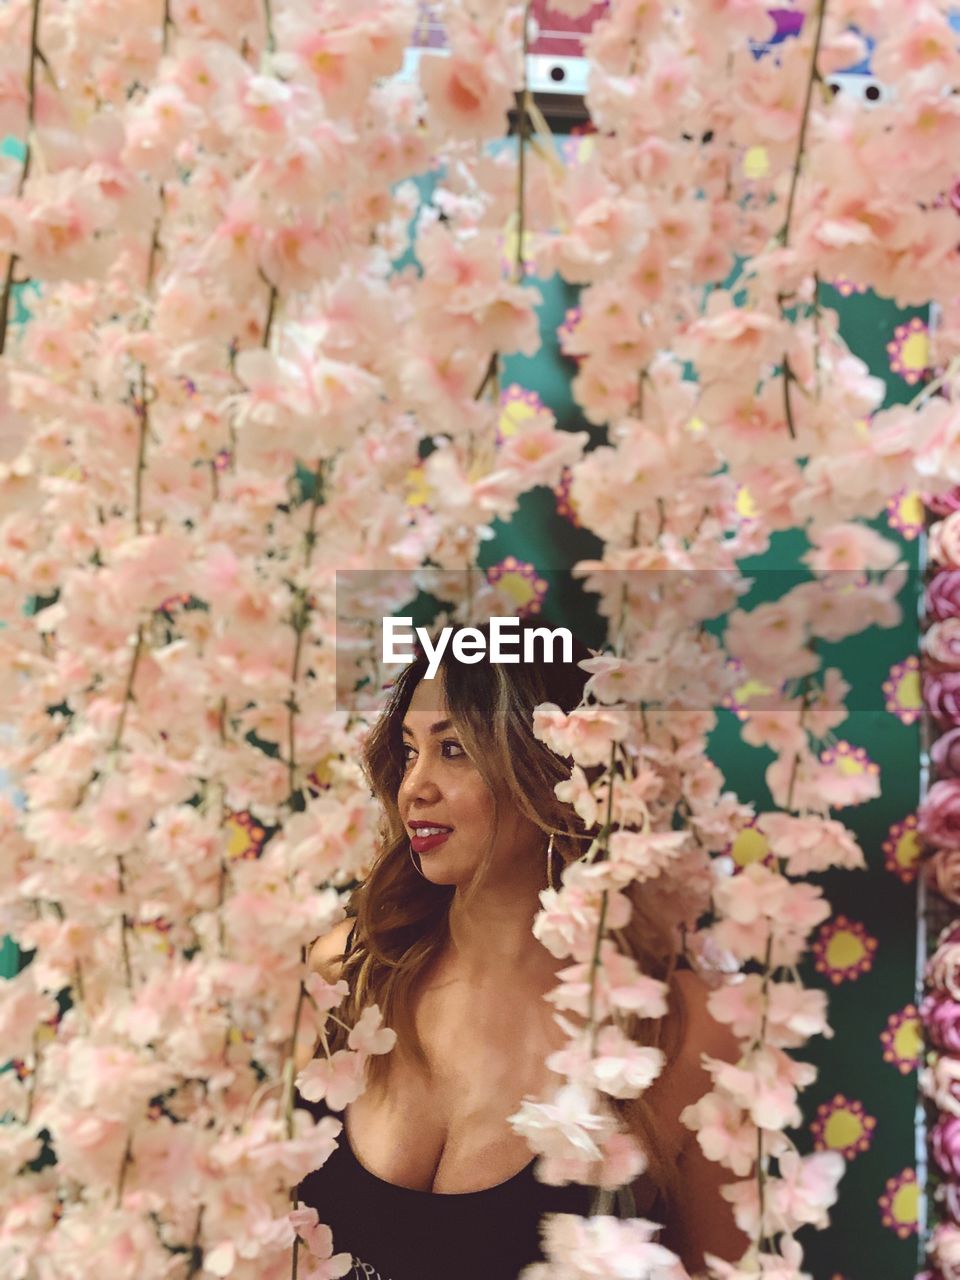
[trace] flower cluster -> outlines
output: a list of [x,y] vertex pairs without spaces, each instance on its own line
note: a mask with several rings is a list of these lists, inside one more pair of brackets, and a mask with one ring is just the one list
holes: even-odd
[[[923,840],[922,871],[937,908],[931,916],[956,915],[960,904],[960,734],[960,651],[954,642],[960,627],[960,544],[956,541],[960,514],[960,487],[927,498],[929,570],[925,587],[922,690],[931,743],[929,753],[934,779],[922,797],[917,826]],[[925,993],[919,1009],[930,1054],[919,1080],[931,1114],[929,1145],[935,1172],[933,1201],[940,1210],[926,1245],[933,1266],[929,1280],[955,1280],[960,1274],[960,1107],[954,1080],[960,1071],[960,930],[954,920],[942,927],[925,969]]]
[[926,1040],[932,1051],[920,1076],[921,1088],[935,1114],[935,1120],[929,1133],[930,1148],[938,1174],[933,1196],[940,1213],[927,1245],[933,1265],[929,1280],[955,1280],[960,1274],[960,1129],[960,1093],[957,1082],[960,1077],[960,929],[955,924],[944,927],[926,964],[925,977],[926,992],[919,1008]]

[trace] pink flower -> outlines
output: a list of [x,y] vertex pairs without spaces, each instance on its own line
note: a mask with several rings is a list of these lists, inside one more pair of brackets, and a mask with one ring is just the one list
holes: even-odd
[[[547,889],[540,892],[541,909],[535,918],[533,928],[534,935],[557,959],[572,955],[576,960],[585,960],[592,956],[603,890],[608,891],[606,927],[611,929],[622,928],[630,918],[632,909],[629,899],[608,884],[591,882],[592,867],[576,861],[565,869],[561,890]],[[603,873],[607,864],[596,864],[597,871]]]
[[920,1006],[920,1015],[930,1040],[938,1047],[954,1055],[960,1055],[960,1004],[948,996],[934,992],[923,997]]
[[778,686],[787,678],[814,673],[819,665],[819,659],[807,646],[807,616],[805,606],[795,598],[760,604],[748,612],[736,608],[730,613],[724,642],[731,655],[743,662],[750,675]]
[[[648,1158],[642,1145],[632,1133],[623,1131],[613,1133],[601,1141],[602,1159],[594,1178],[594,1185],[607,1190],[613,1190],[631,1183],[648,1168]],[[613,1096],[632,1096],[616,1094]]]
[[541,484],[551,488],[558,484],[564,469],[579,460],[589,439],[588,433],[558,430],[550,423],[539,426],[527,425],[505,441],[497,454],[496,469],[485,478],[477,482],[476,493],[482,498],[487,487],[495,485],[502,471],[510,472],[524,492]]
[[[594,1014],[600,1020],[609,1017],[612,1009],[629,1011],[643,1018],[658,1018],[666,1014],[668,989],[665,983],[643,973],[633,958],[620,952],[611,939],[605,938],[600,943],[600,961],[594,981]],[[545,997],[560,1008],[573,1009],[586,1017],[589,1009],[591,984],[590,977],[593,960],[565,967],[558,975],[562,984]]]
[[923,863],[923,871],[927,882],[946,900],[956,905],[960,905],[960,846],[950,848],[938,848]]
[[797,758],[788,752],[766,767],[765,779],[775,804],[785,807],[821,811],[827,807],[841,807],[863,803],[880,795],[880,782],[878,773],[870,771],[844,773],[821,761],[805,748]]
[[827,1022],[827,993],[818,989],[807,989],[796,981],[768,982],[765,993],[760,974],[737,975],[709,994],[708,1008],[717,1021],[729,1024],[739,1040],[757,1040],[763,1026],[765,1042],[783,1048],[798,1047],[818,1033],[832,1038],[834,1032]]
[[350,990],[345,980],[340,980],[333,984],[326,981],[317,973],[310,973],[304,979],[304,986],[316,1005],[318,1010],[322,1013],[338,1006]]
[[629,728],[625,710],[620,707],[608,707],[600,705],[586,705],[566,714],[555,703],[542,703],[533,712],[533,731],[536,737],[545,743],[560,756],[571,759],[585,767],[607,763],[610,757],[612,744],[626,737]]
[[773,1221],[781,1223],[774,1230],[784,1229],[794,1233],[802,1225],[812,1225],[819,1230],[829,1225],[829,1209],[837,1200],[839,1182],[846,1170],[846,1162],[842,1154],[836,1151],[815,1152],[802,1156],[793,1150],[779,1155],[779,1177],[771,1181],[769,1207]]
[[50,1130],[57,1154],[58,1167],[63,1174],[89,1186],[103,1189],[115,1184],[129,1132],[127,1120],[111,1119],[98,1115],[95,1110],[71,1105],[68,1109],[52,1106],[44,1117],[46,1127]]
[[960,618],[949,618],[932,624],[922,638],[922,649],[933,662],[951,668],[960,667]]
[[936,515],[945,516],[960,509],[960,486],[956,486],[941,494],[922,493],[921,497],[924,504]]
[[690,842],[687,832],[625,831],[613,831],[609,837],[609,859],[614,874],[622,878],[625,884],[629,878],[642,882],[655,877],[668,870]]
[[350,1048],[366,1055],[388,1053],[396,1043],[396,1033],[393,1029],[382,1026],[382,1015],[378,1005],[374,1003],[366,1006],[357,1021],[351,1029],[348,1036],[348,1044]]
[[889,569],[901,558],[896,542],[883,537],[869,526],[847,522],[812,530],[809,535],[814,548],[799,558],[818,574],[847,573],[856,570]]
[[769,837],[773,853],[786,861],[786,872],[792,876],[802,876],[834,867],[846,869],[858,869],[866,867],[864,855],[853,834],[839,822],[830,818],[810,817],[803,818],[784,813],[769,812],[761,815],[757,820],[757,827]]
[[932,525],[929,532],[928,552],[932,562],[951,569],[960,568],[960,510],[952,513],[943,520]]
[[937,1054],[931,1067],[927,1066],[921,1070],[919,1079],[922,1092],[931,1099],[939,1110],[960,1119],[960,1059],[948,1054]]
[[940,1223],[934,1227],[928,1247],[931,1258],[939,1269],[939,1275],[932,1280],[960,1280],[960,1227],[952,1223]]
[[341,211],[332,210],[321,220],[309,212],[302,213],[295,221],[289,220],[279,227],[270,230],[260,244],[260,262],[266,276],[282,293],[302,286],[309,280],[317,282],[332,274],[332,263],[342,258],[347,247],[347,231]]
[[930,1135],[931,1149],[935,1160],[944,1174],[953,1179],[960,1179],[960,1118],[952,1115],[942,1115],[933,1127]]
[[960,725],[960,671],[946,670],[931,670],[925,672],[922,679],[923,700],[933,719],[943,728],[952,727]]
[[960,848],[960,779],[947,778],[935,782],[929,789],[919,809],[917,829],[924,841],[933,848]]
[[674,350],[683,358],[695,358],[703,386],[742,385],[736,374],[767,359],[775,360],[777,351],[783,344],[781,324],[773,315],[757,309],[735,305],[731,293],[723,288],[715,288],[709,293],[705,314],[688,324],[682,338],[675,341]]
[[934,574],[924,594],[924,609],[934,622],[943,622],[947,618],[960,618],[960,570],[951,568]]
[[779,1129],[800,1125],[802,1117],[796,1102],[797,1090],[811,1083],[816,1077],[816,1068],[810,1064],[796,1061],[783,1051],[771,1046],[761,1046],[744,1055],[736,1065],[703,1054],[703,1064],[713,1077],[717,1089],[727,1094],[736,1104],[744,1109],[754,1124],[765,1129]]
[[746,1117],[743,1108],[734,1100],[721,1091],[715,1090],[707,1093],[695,1103],[685,1106],[680,1114],[680,1120],[689,1129],[695,1131],[698,1143],[706,1158],[720,1163],[740,1176],[747,1176],[753,1168],[756,1155],[757,1141],[756,1128]]
[[569,780],[555,784],[554,793],[562,803],[570,804],[589,830],[595,825],[598,809],[598,802],[580,765],[573,764]]
[[823,673],[819,688],[814,687],[813,695],[806,705],[806,713],[804,717],[804,728],[815,737],[827,737],[829,731],[843,723],[848,715],[844,700],[850,691],[850,686],[836,667],[828,667]]
[[519,1111],[506,1118],[516,1132],[526,1138],[546,1159],[569,1159],[585,1164],[584,1169],[603,1156],[596,1142],[615,1131],[617,1126],[601,1095],[586,1086],[568,1083],[555,1089],[547,1101],[539,1102],[524,1098]]
[[372,85],[378,78],[391,76],[400,68],[405,47],[410,43],[410,13],[403,4],[382,3],[375,6],[358,6],[335,17],[329,14],[321,25],[309,20],[309,13],[282,15],[290,32],[288,38],[294,54],[322,96],[324,106],[331,115],[343,116],[362,111]]
[[453,52],[453,55],[423,54],[419,63],[420,82],[428,103],[432,120],[438,131],[455,138],[488,140],[502,136],[506,130],[507,113],[513,102],[512,88],[502,69],[493,58],[468,58]]
[[295,1079],[297,1088],[305,1100],[315,1102],[325,1099],[329,1107],[334,1110],[341,1110],[360,1096],[365,1086],[364,1072],[365,1054],[343,1049],[337,1051],[329,1058],[313,1058]]
[[203,111],[192,103],[183,89],[176,83],[154,85],[147,95],[138,102],[127,119],[122,157],[125,165],[134,170],[144,169],[160,179],[166,178],[175,164],[175,155],[178,144],[184,139],[196,134],[204,125]]
[[772,956],[774,964],[794,964],[811,929],[830,915],[830,908],[818,886],[805,883],[791,883],[783,876],[761,863],[753,862],[739,874],[722,881],[715,887],[714,896],[721,918],[713,928],[715,939],[719,945],[743,959],[763,959],[768,938],[773,932]]
[[940,777],[955,777],[960,776],[960,725],[949,730],[934,740],[931,749],[931,758]]
[[36,1025],[52,1018],[56,1012],[56,1003],[50,995],[37,989],[37,975],[33,966],[28,966],[12,977],[0,979],[0,1039],[8,1056],[26,1059],[32,1057],[34,1052],[33,1037]]
[[312,1280],[329,1280],[346,1275],[354,1267],[351,1253],[343,1252],[333,1255],[333,1236],[330,1227],[320,1223],[316,1208],[307,1206],[298,1201],[297,1207],[289,1212],[288,1218],[298,1236],[305,1244],[311,1256],[309,1274]]
[[924,974],[926,983],[935,990],[949,995],[960,1003],[960,941],[950,936],[948,931],[947,936],[940,938],[933,953],[926,962]]
[[678,1274],[673,1269],[678,1261],[675,1254],[650,1239],[658,1225],[642,1218],[622,1219],[609,1215],[598,1215],[587,1219],[565,1213],[546,1214],[542,1231],[544,1253],[549,1262],[533,1265],[525,1269],[524,1280],[547,1280],[552,1276],[562,1276],[574,1280],[587,1280],[599,1276],[648,1277],[666,1275],[666,1280]]
[[779,754],[787,752],[794,753],[807,744],[807,731],[801,723],[799,702],[795,705],[767,710],[750,710],[741,727],[741,738],[751,746],[767,746]]

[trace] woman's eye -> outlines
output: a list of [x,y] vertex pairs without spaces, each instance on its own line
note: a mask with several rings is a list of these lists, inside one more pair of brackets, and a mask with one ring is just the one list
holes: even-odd
[[[466,755],[460,744],[454,740],[444,740],[441,744],[441,748],[454,747],[460,755]],[[404,744],[402,750],[402,758],[405,763],[409,763],[411,757],[406,753],[415,749],[409,744]],[[452,756],[447,755],[443,758],[452,759],[460,758],[456,754]]]

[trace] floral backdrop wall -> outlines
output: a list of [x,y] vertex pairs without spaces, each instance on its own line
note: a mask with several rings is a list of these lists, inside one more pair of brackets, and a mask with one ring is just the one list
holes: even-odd
[[[560,1008],[589,1007],[552,1098],[526,1100],[510,1121],[534,1149],[542,1181],[584,1181],[611,1194],[644,1169],[645,1154],[616,1105],[642,1092],[662,1063],[629,1041],[630,1016],[662,1017],[666,997],[615,944],[639,882],[711,980],[711,1010],[735,1030],[741,1059],[709,1063],[712,1088],[682,1116],[705,1153],[733,1171],[732,1212],[752,1243],[740,1265],[706,1257],[718,1280],[908,1275],[920,1245],[911,1122],[919,1048],[913,979],[918,685],[914,597],[920,489],[942,496],[960,483],[960,425],[952,406],[960,355],[960,260],[950,167],[960,116],[951,94],[960,56],[944,4],[893,11],[873,0],[800,3],[776,57],[754,57],[772,29],[765,4],[610,6],[585,43],[594,136],[554,139],[527,87],[528,5],[439,3],[449,53],[424,55],[413,80],[394,81],[420,16],[414,4],[281,3],[135,3],[123,9],[17,0],[0,9],[3,127],[27,143],[2,158],[0,361],[0,680],[11,735],[0,753],[22,805],[0,806],[0,918],[22,961],[0,988],[0,1030],[12,1068],[0,1075],[1,1265],[18,1280],[89,1276],[342,1277],[352,1264],[294,1190],[342,1133],[335,1118],[314,1126],[293,1096],[355,1098],[364,1058],[393,1048],[377,1007],[296,1077],[297,1041],[325,1034],[342,992],[304,971],[307,945],[342,916],[346,891],[382,851],[356,757],[382,679],[362,620],[338,626],[339,572],[386,571],[367,618],[403,609],[433,573],[451,615],[540,610],[598,646],[583,707],[536,709],[533,732],[574,765],[562,794],[596,835],[543,898],[534,933],[567,967],[551,997]],[[610,1278],[685,1280],[651,1223],[597,1216],[544,1223],[545,1260],[526,1280]],[[825,81],[868,51],[896,103],[846,103]],[[925,307],[943,305],[935,351],[927,351]],[[948,1237],[932,1262],[949,1275]],[[479,602],[463,594],[479,563]],[[574,18],[593,6],[556,0]]]

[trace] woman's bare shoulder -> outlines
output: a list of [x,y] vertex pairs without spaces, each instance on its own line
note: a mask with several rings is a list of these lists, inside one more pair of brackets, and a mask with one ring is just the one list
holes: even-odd
[[326,981],[333,982],[338,980],[342,961],[344,959],[348,938],[355,923],[355,917],[347,917],[326,934],[317,939],[312,946],[308,960],[308,970],[319,973]]
[[683,1037],[674,1068],[675,1084],[679,1092],[702,1095],[710,1086],[710,1079],[702,1064],[702,1055],[737,1063],[741,1055],[741,1048],[729,1025],[716,1020],[710,1010],[709,1001],[713,987],[698,971],[691,969],[676,969],[671,979],[672,991],[677,993],[683,1006]]
[[670,1062],[652,1084],[649,1099],[662,1126],[663,1139],[676,1159],[695,1137],[680,1120],[680,1114],[686,1106],[695,1102],[712,1088],[712,1080],[702,1064],[701,1054],[736,1062],[740,1055],[739,1044],[728,1026],[717,1022],[710,1013],[708,999],[712,988],[696,969],[678,968],[672,974],[669,983],[669,1005],[681,1014],[681,1037],[671,1054]]

